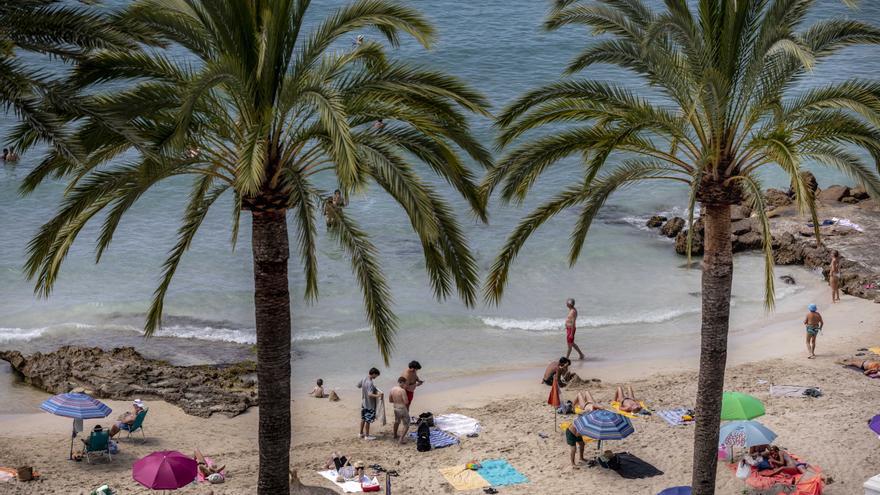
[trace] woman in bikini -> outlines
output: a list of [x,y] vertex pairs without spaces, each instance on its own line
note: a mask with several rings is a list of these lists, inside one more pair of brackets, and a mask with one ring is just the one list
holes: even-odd
[[833,250],[831,254],[831,263],[829,271],[829,281],[832,293],[832,303],[839,302],[840,298],[839,292],[840,272],[840,259],[838,250]]
[[581,408],[586,413],[598,410],[605,409],[602,407],[597,405],[595,401],[589,391],[582,391],[577,394],[572,406]]
[[847,359],[842,359],[837,362],[844,366],[851,366],[859,368],[863,371],[865,375],[871,375],[880,373],[880,361],[864,360],[856,358],[851,358]]
[[625,412],[634,414],[640,412],[642,409],[641,403],[634,397],[635,395],[631,386],[627,384],[626,390],[628,395],[624,395],[622,388],[618,386],[616,392],[614,400],[619,403],[619,409]]

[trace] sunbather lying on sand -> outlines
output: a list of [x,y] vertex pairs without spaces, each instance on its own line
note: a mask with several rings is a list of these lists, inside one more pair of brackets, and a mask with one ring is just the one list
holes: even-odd
[[595,401],[589,391],[580,391],[577,395],[573,403],[573,406],[581,408],[584,412],[590,412],[596,410],[605,409],[602,407],[597,405]]
[[622,388],[617,386],[617,388],[614,400],[620,404],[618,408],[622,411],[630,413],[639,413],[642,409],[640,402],[634,398],[635,395],[631,386],[627,384],[627,395],[624,395]]
[[[225,478],[225,465],[218,466],[216,463],[211,462],[207,462],[205,458],[197,448],[194,453],[194,458],[197,462],[199,472],[207,479],[211,480],[212,483],[222,482]],[[211,475],[218,475],[212,479]]]
[[864,360],[856,358],[851,358],[847,359],[841,359],[836,363],[846,366],[853,366],[862,369],[865,375],[871,375],[880,373],[880,361]]
[[808,463],[799,462],[795,461],[787,451],[781,449],[777,446],[771,446],[769,451],[768,460],[772,468],[776,468],[766,475],[768,476],[772,476],[784,471],[790,471],[795,470],[801,474],[806,473],[809,467]]

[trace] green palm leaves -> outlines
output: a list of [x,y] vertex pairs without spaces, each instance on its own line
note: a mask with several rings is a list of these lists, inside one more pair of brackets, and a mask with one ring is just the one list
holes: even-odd
[[[859,21],[830,19],[802,28],[813,0],[743,0],[735,2],[703,1],[694,6],[683,0],[670,0],[663,11],[653,11],[642,0],[558,1],[546,20],[547,29],[582,25],[601,38],[589,44],[566,69],[572,75],[598,64],[613,64],[652,88],[652,100],[639,96],[637,86],[575,77],[534,90],[508,106],[498,118],[499,146],[508,150],[484,180],[483,191],[487,195],[499,188],[502,201],[522,202],[534,182],[565,158],[578,157],[583,165],[583,183],[552,198],[522,220],[499,253],[485,285],[485,298],[497,302],[503,293],[508,271],[524,241],[545,221],[565,208],[580,207],[582,211],[572,231],[570,262],[575,263],[594,215],[611,193],[627,185],[648,180],[672,180],[688,184],[691,225],[697,202],[751,202],[763,227],[767,261],[767,304],[772,306],[772,255],[760,184],[761,169],[774,166],[789,176],[802,211],[815,213],[814,199],[802,180],[803,165],[813,163],[836,168],[865,186],[873,197],[880,197],[878,166],[880,138],[880,89],[876,81],[857,79],[819,86],[809,91],[796,91],[793,87],[827,57],[850,45],[880,43],[880,29]],[[533,138],[532,131],[553,128]],[[720,197],[708,198],[709,191],[722,192]]]
[[[364,295],[364,308],[386,362],[391,353],[396,322],[391,309],[391,296],[370,237],[344,209],[322,208],[327,194],[318,184],[336,183],[346,196],[373,185],[383,189],[406,213],[424,251],[425,265],[437,298],[458,294],[468,305],[477,301],[478,269],[450,203],[417,170],[427,169],[453,186],[480,220],[487,218],[476,176],[466,162],[466,156],[481,166],[490,165],[490,153],[472,138],[466,117],[472,113],[487,115],[487,100],[459,80],[444,73],[388,59],[383,43],[371,40],[340,50],[333,44],[361,29],[375,29],[393,46],[405,35],[428,47],[434,30],[421,14],[398,3],[380,0],[360,0],[343,7],[306,29],[309,0],[246,1],[140,0],[113,18],[114,26],[141,35],[143,49],[97,51],[81,60],[69,82],[83,91],[76,101],[77,130],[73,138],[85,158],[76,164],[55,153],[34,171],[23,186],[30,190],[48,176],[67,176],[71,184],[58,215],[45,225],[30,245],[27,270],[42,295],[50,293],[66,253],[82,226],[100,214],[104,219],[98,242],[98,257],[109,246],[117,226],[146,190],[172,177],[191,176],[193,184],[174,248],[170,252],[145,325],[148,335],[160,326],[164,298],[177,268],[210,208],[224,195],[232,196],[232,237],[235,242],[241,210],[289,209],[309,300],[318,296],[318,267],[316,249],[322,213],[328,216],[330,235],[347,254]],[[168,46],[183,47],[198,61],[188,64],[166,52]],[[122,89],[101,90],[109,82]]]

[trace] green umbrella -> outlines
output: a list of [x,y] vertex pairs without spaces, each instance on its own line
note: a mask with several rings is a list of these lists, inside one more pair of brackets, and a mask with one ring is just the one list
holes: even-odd
[[729,421],[734,420],[749,420],[765,415],[765,408],[759,399],[749,395],[737,392],[724,392],[722,401],[721,420]]

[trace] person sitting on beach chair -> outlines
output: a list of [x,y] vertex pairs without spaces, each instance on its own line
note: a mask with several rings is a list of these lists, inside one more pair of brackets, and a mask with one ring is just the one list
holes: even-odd
[[145,408],[144,402],[140,399],[135,399],[132,403],[132,409],[119,416],[116,424],[112,426],[109,432],[110,437],[112,438],[122,430],[129,430],[136,421],[139,415]]
[[852,366],[863,370],[865,375],[871,375],[880,374],[880,361],[866,360],[855,358],[851,358],[847,359],[840,359],[837,363],[844,366]]
[[626,390],[628,395],[624,395],[622,388],[618,386],[615,395],[614,401],[618,402],[619,404],[618,408],[622,411],[633,414],[638,413],[642,410],[641,402],[634,398],[635,395],[631,386],[627,384]]

